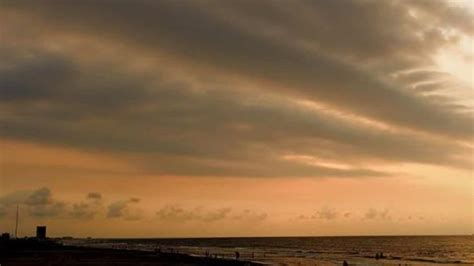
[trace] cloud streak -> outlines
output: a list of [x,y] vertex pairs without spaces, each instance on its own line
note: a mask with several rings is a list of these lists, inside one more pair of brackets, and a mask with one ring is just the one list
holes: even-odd
[[215,222],[224,220],[235,221],[245,221],[258,222],[262,221],[266,219],[268,215],[263,212],[252,211],[248,209],[242,210],[243,211],[234,210],[231,208],[219,208],[211,210],[205,209],[200,207],[192,208],[185,208],[177,206],[171,205],[167,205],[162,208],[156,212],[156,216],[158,220],[168,222],[189,222],[193,221],[202,222]]

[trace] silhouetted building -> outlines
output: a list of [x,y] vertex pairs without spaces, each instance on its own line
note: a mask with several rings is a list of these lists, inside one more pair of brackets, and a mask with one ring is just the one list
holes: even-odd
[[9,240],[10,238],[10,234],[5,232],[6,233],[2,233],[1,235],[1,239],[5,240]]
[[46,237],[46,226],[37,226],[36,231],[36,237],[39,239],[45,239]]

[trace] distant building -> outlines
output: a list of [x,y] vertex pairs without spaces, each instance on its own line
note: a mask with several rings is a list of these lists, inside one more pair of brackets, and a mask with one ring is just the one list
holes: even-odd
[[46,226],[37,226],[36,231],[36,237],[39,239],[45,239],[46,237]]
[[1,239],[5,240],[9,240],[10,238],[10,234],[5,232],[6,233],[2,233],[1,235]]

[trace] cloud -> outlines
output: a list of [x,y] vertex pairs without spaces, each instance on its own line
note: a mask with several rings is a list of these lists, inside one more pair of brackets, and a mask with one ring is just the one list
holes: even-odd
[[156,212],[157,218],[161,220],[169,221],[184,222],[192,220],[197,219],[200,217],[192,211],[186,210],[180,207],[168,205],[164,207]]
[[371,220],[391,220],[391,216],[389,215],[389,211],[390,210],[386,209],[380,211],[376,209],[372,208],[371,208],[365,213],[364,218],[364,219]]
[[[15,205],[22,203],[23,203],[28,199],[30,195],[31,195],[36,191],[30,190],[20,190],[22,191],[17,191],[4,195],[0,197],[0,205],[6,206]],[[41,188],[37,190],[44,190],[44,188]]]
[[47,205],[52,203],[51,192],[49,188],[44,187],[35,191],[30,195],[28,197],[25,201],[25,204],[30,205]]
[[[366,159],[394,161],[407,161],[436,164],[444,164],[467,167],[468,163],[460,160],[458,154],[469,153],[468,148],[435,140],[428,140],[408,134],[399,134],[352,123],[341,123],[337,120],[332,120],[324,114],[316,113],[280,100],[276,97],[275,102],[266,102],[250,98],[245,94],[217,90],[195,93],[186,88],[184,84],[176,84],[157,78],[150,84],[145,84],[134,77],[116,76],[87,81],[93,74],[84,70],[78,80],[78,84],[70,87],[67,94],[54,90],[55,86],[46,86],[42,88],[32,84],[38,91],[47,90],[40,99],[26,95],[21,96],[23,101],[49,102],[47,109],[42,105],[25,110],[14,101],[9,101],[6,114],[1,121],[8,126],[2,131],[4,135],[92,149],[128,152],[140,152],[145,154],[143,170],[161,174],[259,176],[381,176],[387,173],[363,168],[337,169],[281,160],[281,156],[292,154],[314,155],[332,160],[343,159],[348,162]],[[144,110],[129,109],[137,103],[149,106]],[[99,87],[89,86],[90,93],[85,92],[83,88],[97,82]],[[200,115],[200,120],[188,120],[191,115]],[[246,132],[235,125],[248,125]],[[100,101],[107,101],[109,105],[94,104]],[[74,118],[82,122],[76,124],[70,120]],[[107,132],[113,128],[116,133],[112,135]],[[278,121],[267,118],[278,117]],[[133,92],[126,93],[133,86]],[[29,80],[22,74],[23,80]],[[97,119],[104,122],[97,124]],[[70,139],[72,133],[76,138]]]
[[[327,55],[345,53],[350,57],[377,58],[393,55],[419,58],[426,63],[426,57],[453,39],[445,36],[438,29],[441,25],[431,19],[436,13],[431,11],[424,22],[410,16],[410,9],[419,9],[419,5],[401,2],[351,1],[343,4],[320,2],[314,3],[300,2],[294,6],[305,13],[304,19],[296,18],[287,13],[281,13],[282,6],[268,2],[257,6],[254,12],[263,18],[258,27],[238,24],[247,17],[243,11],[255,6],[248,3],[222,4],[218,2],[203,3],[195,2],[178,3],[170,2],[150,3],[145,1],[129,2],[117,2],[112,5],[102,3],[80,2],[75,3],[57,2],[53,5],[18,2],[5,5],[14,10],[26,12],[42,23],[56,25],[55,30],[76,32],[106,38],[148,50],[153,49],[162,50],[187,62],[196,63],[212,69],[219,68],[240,76],[276,82],[271,90],[279,89],[293,96],[299,95],[366,116],[403,126],[460,137],[470,137],[473,131],[462,122],[473,122],[469,117],[449,110],[427,98],[404,91],[385,83],[363,70]],[[310,51],[290,44],[299,41],[321,47],[321,51]],[[268,36],[265,32],[279,16],[285,16],[286,22],[277,22],[276,34]],[[292,30],[302,27],[297,36],[288,35]],[[445,4],[439,2],[440,9],[453,11]],[[454,11],[449,13],[450,19],[460,12]],[[342,19],[355,23],[336,23]],[[60,17],[51,15],[58,13],[66,14]],[[230,21],[226,17],[238,19]]]
[[297,216],[297,219],[304,220],[311,218],[305,215],[301,214],[302,215]]
[[44,187],[34,190],[30,190],[18,191],[5,195],[0,198],[0,208],[2,208],[5,215],[12,212],[18,204],[21,209],[26,209],[27,214],[32,217],[41,218],[55,217],[59,216],[63,214],[66,208],[66,203],[58,200],[54,199],[51,192],[49,188]]
[[231,208],[222,208],[211,212],[207,212],[202,218],[203,221],[210,222],[220,220],[227,218],[227,215],[231,212]]
[[128,200],[123,200],[112,202],[112,203],[108,205],[106,218],[122,218],[126,220],[140,220],[142,217],[142,211],[139,209],[133,206],[137,204],[140,200],[137,198],[132,198]]
[[316,213],[310,216],[304,215],[302,214],[298,216],[298,219],[318,219],[329,220],[333,220],[339,217],[339,213],[336,209],[327,207],[328,206],[324,206],[318,211],[316,211]]
[[41,218],[53,217],[57,217],[63,214],[65,210],[65,203],[61,202],[56,202],[51,204],[43,205],[36,205],[34,206],[35,207],[29,208],[29,214],[34,217]]
[[8,213],[5,206],[1,205],[0,206],[0,218],[1,218],[5,217]]
[[245,220],[255,222],[259,222],[267,219],[268,218],[268,214],[264,212],[253,211],[248,209],[246,209],[241,212],[233,216],[232,219],[239,220]]
[[4,216],[14,214],[16,211],[16,206],[18,205],[22,213],[25,213],[29,216],[35,218],[49,218],[53,217],[66,219],[70,218],[77,219],[93,219],[96,215],[102,211],[102,202],[97,197],[101,193],[90,193],[86,195],[86,201],[70,202],[58,199],[54,197],[52,192],[47,186],[33,190],[22,190],[13,192],[0,197],[0,216]]
[[207,222],[211,222],[221,220],[227,218],[228,214],[231,212],[231,208],[222,208],[214,210],[206,211],[201,208],[189,209],[185,209],[177,206],[167,205],[161,209],[156,212],[156,215],[159,220],[177,222],[184,222],[194,220]]
[[140,199],[135,197],[132,197],[132,199],[131,197],[129,201],[132,203],[139,203],[140,201]]
[[102,211],[102,194],[97,192],[91,192],[86,195],[86,202],[81,201],[81,202],[72,203],[72,206],[69,215],[73,218],[86,220],[95,218],[98,213]]
[[156,212],[156,218],[162,221],[175,222],[188,222],[192,221],[205,222],[214,222],[224,220],[231,220],[258,221],[262,221],[267,218],[267,214],[253,211],[246,209],[242,211],[237,211],[227,207],[225,208],[219,208],[211,210],[204,209],[200,207],[193,208],[189,209],[171,205],[167,205],[162,208]]
[[[219,91],[202,94],[193,93],[179,85],[158,80],[154,81],[155,86],[160,83],[163,87],[150,95],[148,86],[140,85],[140,81],[114,81],[106,85],[107,81],[101,78],[103,86],[96,88],[90,87],[91,93],[85,93],[81,83],[69,88],[69,93],[62,95],[62,91],[56,91],[55,86],[38,87],[37,83],[31,84],[36,92],[44,90],[43,96],[17,95],[17,101],[38,101],[50,103],[49,108],[26,113],[16,108],[13,99],[8,105],[13,104],[11,117],[4,117],[3,122],[9,125],[2,133],[15,138],[21,136],[54,143],[66,143],[73,146],[104,149],[112,151],[138,151],[156,155],[153,160],[164,161],[154,169],[147,168],[155,172],[202,175],[212,174],[219,175],[244,175],[271,176],[278,172],[299,175],[334,175],[346,176],[359,175],[384,175],[382,173],[368,169],[357,169],[349,171],[304,165],[286,162],[278,162],[283,168],[277,171],[267,167],[249,164],[248,156],[261,157],[261,154],[248,154],[258,152],[252,147],[262,142],[261,136],[265,133],[260,120],[269,115],[273,116],[278,115],[288,123],[295,123],[283,111],[271,106],[257,106],[257,102],[247,107],[233,100],[240,95],[227,95]],[[148,101],[155,100],[148,111],[136,113],[128,110],[130,104],[127,99],[134,98]],[[89,127],[79,127],[74,130],[76,138],[69,138],[72,129],[68,125],[71,118],[80,119],[84,124],[95,123]],[[219,158],[227,159],[228,164],[242,164],[230,170],[226,165],[206,165],[206,160],[215,160]],[[126,84],[136,88],[137,96],[125,95],[126,87],[120,88],[112,84]],[[233,127],[233,123],[247,124],[255,130],[246,134]],[[116,135],[102,135],[111,127],[121,127],[125,124],[129,125]],[[193,123],[186,117],[192,113],[204,115],[200,123]],[[169,137],[157,138],[152,134],[140,137],[145,127],[158,134],[164,134]],[[275,126],[280,135],[291,133],[279,125],[270,124],[268,130]],[[104,109],[103,105],[89,106],[98,101],[98,97],[111,103]],[[99,125],[89,119],[105,118],[107,123]],[[40,135],[26,133],[41,126]],[[115,117],[109,109],[115,107],[116,114],[121,113],[120,117]],[[211,126],[217,122],[223,124],[219,127],[211,130]],[[268,164],[276,163],[280,158],[270,158]],[[189,133],[173,134],[184,128]],[[24,116],[25,120],[18,122],[16,115]],[[213,114],[215,108],[222,110],[220,114]],[[55,116],[52,120],[44,118],[50,115]],[[173,105],[177,102],[186,103],[186,105]],[[108,91],[103,96],[97,91]],[[115,95],[114,90],[124,91]],[[182,115],[171,117],[174,112]],[[204,135],[197,142],[196,136]],[[215,136],[211,139],[203,134]],[[84,110],[95,111],[85,114]],[[233,149],[223,149],[230,145]],[[159,102],[161,107],[154,107]],[[302,131],[305,124],[300,124]],[[262,143],[268,148],[269,143]]]
[[102,199],[102,197],[101,193],[95,192],[91,192],[87,194],[87,199],[100,200]]
[[91,219],[94,217],[95,213],[95,212],[89,210],[90,207],[89,204],[83,203],[74,203],[72,207],[72,209],[71,213],[72,217],[80,219]]
[[319,211],[317,212],[315,216],[313,216],[311,217],[322,219],[331,220],[336,219],[339,215],[337,211],[328,207],[324,207]]
[[341,218],[347,219],[353,216],[354,215],[350,212],[340,212],[334,208],[330,208],[330,207],[325,206],[311,215],[301,214],[296,217],[296,219],[301,220],[309,220],[309,219],[313,220],[317,219],[322,220],[335,220]]
[[[83,149],[128,154],[138,157],[133,162],[142,173],[159,175],[291,177],[351,177],[388,176],[392,173],[376,169],[373,165],[410,163],[439,165],[464,169],[472,167],[469,158],[473,147],[462,142],[471,142],[473,134],[471,106],[462,106],[450,91],[456,82],[455,78],[437,69],[432,59],[439,50],[454,44],[472,30],[470,13],[441,2],[429,4],[424,1],[299,1],[290,3],[283,1],[231,1],[181,2],[117,1],[112,5],[99,2],[65,2],[6,1],[2,6],[5,42],[0,54],[6,59],[0,64],[0,80],[1,136]],[[122,204],[117,203],[112,215],[119,215]]]

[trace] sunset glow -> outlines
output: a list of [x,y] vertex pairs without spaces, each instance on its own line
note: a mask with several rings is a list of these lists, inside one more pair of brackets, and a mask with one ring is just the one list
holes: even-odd
[[17,204],[20,209],[19,235],[33,235],[36,224],[47,224],[52,236],[135,237],[409,235],[474,234],[473,133],[474,1],[373,0],[345,1],[48,1],[17,1],[0,2],[0,229],[13,231]]

